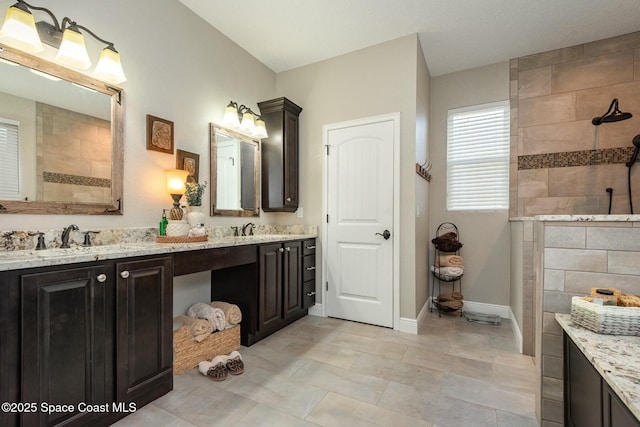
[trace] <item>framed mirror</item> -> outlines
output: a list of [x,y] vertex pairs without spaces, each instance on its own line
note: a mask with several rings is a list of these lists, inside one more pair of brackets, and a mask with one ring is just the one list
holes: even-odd
[[218,125],[210,123],[210,150],[211,216],[238,216],[242,217],[259,216],[260,204],[259,190],[260,186],[260,140],[233,131]]
[[121,215],[123,208],[123,90],[41,58],[33,56],[0,44],[0,157],[0,214],[62,214]]

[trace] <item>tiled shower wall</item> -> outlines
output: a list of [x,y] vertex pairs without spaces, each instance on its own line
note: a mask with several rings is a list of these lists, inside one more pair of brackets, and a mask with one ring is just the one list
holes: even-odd
[[38,200],[47,201],[75,201],[87,203],[111,203],[111,125],[109,121],[38,102],[36,104],[37,184]]
[[[640,31],[630,34],[585,44],[513,59],[510,65],[511,136],[510,217],[527,217],[550,214],[608,214],[609,196],[605,188],[613,188],[612,214],[628,214],[627,178],[628,168],[623,164],[629,160],[633,151],[632,138],[640,132]],[[597,127],[591,123],[592,118],[604,115],[614,98],[618,98],[621,111],[634,113],[632,119],[614,123],[605,123]],[[632,168],[632,181],[637,187],[632,201],[640,212],[640,167]]]

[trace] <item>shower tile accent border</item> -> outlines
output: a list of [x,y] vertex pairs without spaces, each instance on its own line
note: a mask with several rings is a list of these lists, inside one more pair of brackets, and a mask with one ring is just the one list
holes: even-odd
[[633,152],[633,147],[620,147],[595,150],[587,150],[568,152],[561,152],[518,156],[518,170],[524,170],[548,168],[557,168],[577,166],[587,166],[626,163],[629,159]]
[[95,187],[111,188],[111,179],[67,174],[50,172],[43,172],[43,181],[49,183],[68,184]]

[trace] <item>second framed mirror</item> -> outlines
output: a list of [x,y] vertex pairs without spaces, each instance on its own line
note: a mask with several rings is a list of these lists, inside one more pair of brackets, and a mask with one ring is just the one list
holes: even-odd
[[242,217],[259,216],[260,206],[260,141],[218,125],[210,123],[210,150],[211,216],[238,216]]

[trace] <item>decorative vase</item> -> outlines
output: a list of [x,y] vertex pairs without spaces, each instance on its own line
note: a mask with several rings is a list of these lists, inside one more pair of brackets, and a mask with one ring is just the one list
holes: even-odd
[[189,229],[189,224],[184,220],[169,220],[166,231],[166,236],[184,236],[188,235]]
[[190,227],[195,227],[201,224],[204,224],[205,220],[205,215],[203,211],[203,206],[190,206],[190,204],[188,208],[187,219]]

